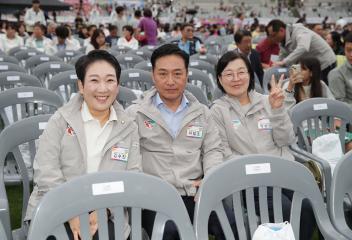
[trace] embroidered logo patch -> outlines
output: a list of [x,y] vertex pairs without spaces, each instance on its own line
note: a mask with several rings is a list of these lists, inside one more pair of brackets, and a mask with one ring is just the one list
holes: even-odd
[[144,123],[145,127],[149,129],[152,129],[156,124],[157,123],[153,120],[145,120]]
[[76,135],[74,130],[73,129],[69,124],[66,129],[66,133],[70,136],[75,136]]

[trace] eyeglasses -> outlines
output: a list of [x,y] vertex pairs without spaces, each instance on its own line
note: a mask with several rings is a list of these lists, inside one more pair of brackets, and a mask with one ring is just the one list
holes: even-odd
[[230,71],[228,71],[222,74],[221,76],[224,80],[229,81],[231,81],[235,79],[235,75],[236,76],[238,80],[239,79],[241,80],[246,78],[247,76],[248,78],[248,71],[242,70],[238,72]]

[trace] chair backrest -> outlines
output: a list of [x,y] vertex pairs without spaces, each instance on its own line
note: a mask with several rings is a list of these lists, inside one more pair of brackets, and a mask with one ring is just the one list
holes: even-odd
[[124,69],[130,69],[134,67],[137,63],[144,61],[145,60],[141,57],[137,55],[131,54],[126,54],[128,53],[116,56],[115,56],[118,61],[120,64],[120,65],[124,67]]
[[21,119],[36,115],[40,115],[44,114],[53,113],[63,104],[61,99],[58,95],[51,91],[43,88],[34,87],[28,86],[23,86],[25,87],[20,87],[9,89],[3,92],[0,92],[0,115],[4,122],[5,126],[7,126]]
[[21,67],[17,64],[6,62],[0,62],[0,74],[1,72],[14,71],[21,72],[25,73],[26,71],[25,69]]
[[[298,143],[299,147],[311,153],[312,151],[311,145],[314,139],[325,134],[338,132],[340,139],[342,148],[344,153],[345,147],[346,125],[352,122],[352,110],[349,105],[343,102],[325,98],[310,98],[295,105],[290,111],[290,115],[295,131],[298,136]],[[335,119],[340,119],[341,123],[339,129],[336,129],[335,123]]]
[[216,80],[215,66],[205,61],[199,60],[194,60],[190,59],[189,66],[189,67],[198,69],[203,71],[208,74],[212,81],[215,82]]
[[156,46],[152,45],[146,45],[138,49],[140,50],[144,50],[144,49],[148,50],[152,52],[156,49]]
[[7,72],[0,73],[0,92],[5,90],[8,89],[21,86],[27,86],[42,87],[40,80],[35,77],[35,76],[20,72],[11,71]]
[[85,55],[83,53],[79,51],[69,50],[61,50],[63,51],[59,51],[54,55],[60,58],[65,62],[68,63],[73,57]]
[[127,108],[130,104],[131,106],[132,101],[136,100],[137,98],[137,97],[134,92],[130,89],[126,87],[120,86],[119,87],[119,92],[117,97],[117,101],[125,108]]
[[125,54],[129,51],[133,49],[130,48],[125,46],[115,46],[111,47],[112,50],[118,52],[120,54]]
[[[197,239],[208,239],[208,222],[211,211],[215,211],[218,217],[227,240],[234,240],[233,233],[226,215],[222,200],[231,196],[239,239],[252,239],[253,235],[259,224],[269,222],[268,190],[272,191],[274,219],[274,222],[283,222],[282,190],[288,190],[293,192],[290,216],[290,220],[294,233],[296,239],[299,239],[301,210],[302,206],[302,202],[305,198],[310,202],[319,228],[325,239],[347,239],[335,230],[331,223],[321,195],[318,187],[312,175],[308,169],[299,163],[272,156],[260,155],[248,155],[229,160],[217,167],[208,174],[204,178],[198,192],[199,198],[196,203],[194,223]],[[257,216],[255,204],[254,191],[258,191],[259,203],[259,216]],[[247,206],[244,205],[244,198]],[[242,210],[246,209],[246,213]]]
[[149,60],[150,60],[152,53],[150,50],[144,49],[140,49],[136,50],[131,50],[127,52],[127,54],[131,54],[139,56],[143,58],[143,59],[148,61]]
[[36,210],[29,231],[28,240],[44,240],[50,235],[55,235],[54,230],[63,223],[75,216],[80,216],[80,222],[82,239],[89,239],[89,233],[88,212],[92,210],[97,210],[99,230],[98,228],[99,239],[108,239],[107,225],[107,221],[99,221],[99,219],[106,219],[106,208],[109,208],[115,219],[114,223],[115,239],[120,240],[124,239],[123,232],[125,222],[124,209],[131,209],[131,239],[141,240],[141,213],[142,209],[147,209],[156,212],[156,215],[152,237],[153,240],[161,240],[163,236],[163,231],[166,223],[169,219],[174,222],[178,229],[181,240],[195,240],[194,232],[184,204],[179,194],[174,187],[159,178],[141,173],[121,171],[119,172],[99,172],[78,177],[53,189],[45,195]]
[[120,85],[126,87],[143,91],[150,89],[154,84],[152,78],[151,73],[143,70],[137,69],[130,69],[126,70],[122,70],[120,80]]
[[56,56],[52,56],[41,54],[43,55],[36,55],[31,57],[26,60],[25,68],[31,73],[34,68],[42,63],[47,62],[58,61],[62,61],[62,59]]
[[85,55],[78,55],[76,56],[75,56],[72,58],[71,59],[69,62],[69,64],[71,64],[72,66],[76,66],[75,65],[79,58],[80,58]]
[[11,48],[8,52],[8,53],[9,56],[13,56],[18,52],[22,50],[36,50],[35,48],[22,46],[18,46],[18,47]]
[[33,69],[33,74],[38,77],[41,81],[43,85],[43,86],[47,87],[49,84],[49,82],[55,74],[66,71],[70,70],[74,70],[74,66],[71,65],[63,62],[55,61],[53,62],[45,62],[37,66]]
[[[12,239],[11,233],[10,212],[6,192],[4,179],[6,174],[4,176],[5,161],[7,154],[11,152],[13,153],[20,152],[18,146],[22,144],[28,144],[32,162],[36,151],[35,140],[37,140],[44,130],[51,115],[38,115],[17,122],[5,128],[0,134],[0,222],[2,223],[8,239]],[[22,157],[15,157],[16,161],[23,185],[21,228],[25,232],[26,226],[22,223],[25,215],[30,194],[30,183],[26,165],[25,164]]]
[[188,82],[186,86],[186,90],[187,90],[193,94],[197,99],[199,102],[207,106],[209,105],[208,100],[205,94],[200,88],[189,83]]
[[53,76],[53,77],[49,82],[49,84],[48,89],[53,91],[57,93],[60,97],[61,96],[64,102],[68,102],[70,99],[72,94],[78,92],[78,88],[77,79],[78,81],[77,75],[75,70],[68,70],[70,71],[61,72]]
[[352,175],[350,170],[352,169],[352,152],[349,152],[338,162],[335,168],[334,173],[332,180],[331,189],[329,209],[331,218],[333,224],[339,232],[343,234],[347,237],[351,238],[352,234],[352,230],[350,226],[348,226],[345,215],[345,200],[347,199],[349,203],[351,203],[352,197]]
[[24,61],[29,58],[36,55],[41,55],[44,53],[42,52],[41,52],[36,49],[28,49],[24,50],[21,50],[15,53],[15,58],[16,58],[20,61]]
[[189,58],[192,60],[200,60],[205,61],[215,66],[217,64],[218,60],[216,56],[209,54],[200,54],[198,53],[193,55]]
[[223,95],[224,97],[224,93],[217,87],[214,89],[213,100],[214,101],[217,99],[221,98]]
[[134,69],[139,69],[144,70],[150,72],[152,71],[152,65],[150,61],[144,61],[137,63],[134,67]]
[[209,98],[210,102],[213,98],[213,96],[214,86],[212,81],[209,77],[209,75],[198,69],[193,68],[189,68],[188,71],[188,82],[200,88],[204,93],[208,100]]
[[13,56],[1,55],[0,58],[0,62],[8,62],[16,64],[19,64],[19,61],[14,57]]
[[264,71],[263,82],[263,86],[264,94],[269,94],[268,84],[270,83],[273,73],[275,77],[275,79],[279,79],[282,74],[284,74],[285,78],[288,78],[289,76],[289,72],[287,68],[283,67],[274,67],[267,69]]

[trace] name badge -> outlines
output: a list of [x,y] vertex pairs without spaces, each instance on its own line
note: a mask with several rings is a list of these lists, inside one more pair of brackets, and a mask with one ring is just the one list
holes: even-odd
[[203,136],[203,127],[199,126],[189,126],[186,133],[187,137],[200,138],[204,137]]
[[258,125],[258,129],[261,130],[272,130],[272,126],[270,120],[267,118],[261,118],[260,120],[259,118]]
[[114,160],[120,161],[127,162],[128,159],[129,149],[127,148],[118,147],[114,146],[113,148],[112,146],[111,155],[111,159]]
[[236,119],[232,120],[232,125],[235,130],[237,130],[241,125],[241,121],[239,119]]

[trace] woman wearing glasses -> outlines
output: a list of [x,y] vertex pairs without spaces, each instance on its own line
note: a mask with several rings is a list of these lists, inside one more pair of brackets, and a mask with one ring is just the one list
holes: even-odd
[[[273,76],[271,83],[271,90],[269,95],[263,95],[254,91],[254,73],[248,60],[245,56],[233,51],[230,51],[223,55],[218,62],[216,69],[218,87],[225,95],[213,103],[211,111],[219,130],[225,152],[225,159],[227,159],[232,155],[261,154],[266,154],[278,156],[290,160],[294,159],[288,148],[289,145],[295,143],[295,136],[292,124],[285,106],[292,104],[285,103],[285,93],[282,89],[283,75],[277,83]],[[303,205],[300,228],[300,239],[311,239],[315,223],[313,214],[308,202],[303,201]],[[284,221],[289,221],[290,210],[291,206],[292,192],[284,190],[282,196],[283,217]],[[258,191],[255,190],[255,198],[256,206],[259,212],[259,202]],[[272,207],[272,191],[268,190],[268,204]],[[273,209],[269,206],[269,219],[273,219]]]
[[285,94],[281,87],[283,79],[282,77],[277,84],[274,78],[271,83],[272,88],[269,95],[263,95],[254,91],[254,73],[248,60],[246,57],[235,52],[231,51],[223,55],[218,62],[216,70],[217,74],[217,84],[219,88],[226,95],[215,101],[211,108],[214,117],[217,123],[225,150],[225,156],[226,158],[233,154],[238,155],[253,154],[257,153],[274,155],[289,159],[294,159],[289,151],[288,146],[295,142],[295,134],[288,113],[285,108]]

